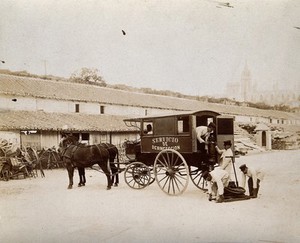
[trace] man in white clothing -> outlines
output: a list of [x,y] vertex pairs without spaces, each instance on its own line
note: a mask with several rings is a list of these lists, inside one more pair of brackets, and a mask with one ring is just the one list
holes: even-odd
[[264,173],[262,170],[258,169],[250,168],[245,165],[247,164],[244,164],[239,167],[242,172],[242,185],[241,185],[245,190],[246,177],[248,177],[248,182],[249,196],[255,198],[257,198],[258,193],[260,185],[260,181],[262,181],[264,177]]
[[198,140],[200,144],[200,150],[204,152],[207,152],[207,149],[208,139],[210,135],[210,134],[214,132],[216,126],[215,125],[213,122],[210,122],[208,126],[200,126],[196,127],[196,135]]
[[203,178],[208,182],[208,186],[209,200],[210,201],[214,198],[212,197],[216,197],[216,202],[220,203],[224,201],[224,187],[227,187],[229,183],[229,175],[227,171],[218,168],[210,172],[206,171],[202,173]]
[[217,146],[215,146],[216,149],[218,153],[218,154],[222,155],[220,157],[219,165],[220,163],[220,169],[226,170],[228,172],[229,176],[231,175],[232,167],[233,167],[232,163],[233,153],[231,147],[232,145],[230,140],[226,140],[225,142],[224,140],[224,149],[221,149]]

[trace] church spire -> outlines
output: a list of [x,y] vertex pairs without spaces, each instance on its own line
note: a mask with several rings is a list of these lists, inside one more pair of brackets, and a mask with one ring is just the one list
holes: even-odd
[[245,63],[244,69],[241,75],[241,96],[244,102],[245,101],[250,101],[252,89],[251,77],[251,73],[248,67],[247,60]]

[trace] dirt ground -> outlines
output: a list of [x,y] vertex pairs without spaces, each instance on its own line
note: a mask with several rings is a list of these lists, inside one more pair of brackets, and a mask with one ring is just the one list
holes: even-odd
[[[181,242],[300,242],[299,188],[300,184],[300,154],[298,149],[291,151],[275,151],[249,155],[238,158],[236,162],[236,167],[243,163],[262,167],[266,173],[258,198],[249,200],[218,204],[214,202],[209,202],[206,194],[195,187],[191,181],[187,189],[182,195],[174,197],[167,195],[161,191],[156,183],[142,190],[133,190],[125,184],[122,172],[120,186],[107,192],[104,174],[91,170],[87,171],[87,185],[80,188],[76,186],[71,190],[67,190],[68,179],[66,170],[53,170],[46,171],[46,178],[35,178],[7,181],[0,181],[0,242],[6,243],[11,242],[44,242]],[[78,178],[76,173],[75,181],[77,184]]]

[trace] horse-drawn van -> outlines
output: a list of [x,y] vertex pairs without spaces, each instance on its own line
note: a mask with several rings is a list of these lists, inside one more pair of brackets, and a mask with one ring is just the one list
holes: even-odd
[[[68,136],[61,141],[60,146],[60,152],[69,174],[69,184],[68,188],[72,188],[73,180],[74,168],[77,167],[80,175],[80,181],[79,186],[85,184],[84,168],[98,164],[106,176],[108,184],[107,189],[110,189],[113,183],[114,176],[116,176],[116,186],[118,183],[118,174],[123,171],[126,184],[130,187],[136,189],[141,189],[146,187],[155,181],[164,193],[171,195],[178,195],[183,193],[186,189],[190,178],[194,185],[202,190],[207,190],[207,183],[203,177],[203,172],[213,170],[218,163],[219,160],[216,146],[221,147],[225,141],[230,140],[231,144],[234,144],[234,117],[222,115],[216,112],[207,110],[202,111],[184,112],[167,115],[141,117],[137,118],[129,118],[124,120],[126,125],[138,129],[140,134],[140,138],[134,141],[124,141],[126,159],[119,161],[119,153],[117,147],[112,144],[100,144],[88,145],[80,144],[74,136]],[[212,123],[214,128],[204,135],[207,135],[204,145],[196,132],[200,129],[210,127]],[[119,168],[123,164],[126,168]],[[240,189],[236,192],[240,194]]]
[[[203,171],[212,170],[218,161],[218,155],[215,149],[215,145],[222,146],[225,140],[230,140],[234,145],[234,118],[230,116],[225,116],[213,111],[203,110],[204,111],[187,112],[183,112],[175,114],[125,119],[124,121],[127,126],[135,127],[140,130],[140,138],[136,141],[129,141],[125,143],[125,147],[126,154],[130,161],[124,173],[125,181],[129,186],[135,189],[141,189],[156,181],[161,189],[166,193],[170,195],[177,195],[183,193],[186,189],[190,178],[195,185],[200,189],[205,189],[206,184],[202,176]],[[205,151],[202,149],[196,135],[196,128],[200,126],[208,126],[211,122],[215,124],[215,130],[208,138]]]

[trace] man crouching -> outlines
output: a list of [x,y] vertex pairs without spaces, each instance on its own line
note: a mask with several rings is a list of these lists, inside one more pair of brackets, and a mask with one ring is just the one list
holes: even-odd
[[216,199],[216,203],[220,203],[224,201],[224,187],[227,187],[229,183],[230,178],[228,172],[222,169],[217,168],[210,172],[206,171],[202,173],[202,175],[204,179],[208,182],[209,201]]
[[260,187],[260,183],[263,179],[265,174],[260,168],[250,168],[244,164],[239,167],[242,172],[242,186],[245,190],[246,177],[248,177],[248,182],[249,196],[252,198],[257,198],[259,189]]

